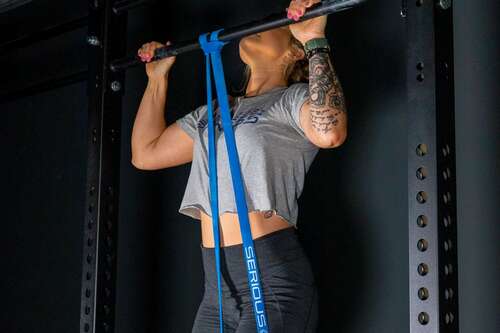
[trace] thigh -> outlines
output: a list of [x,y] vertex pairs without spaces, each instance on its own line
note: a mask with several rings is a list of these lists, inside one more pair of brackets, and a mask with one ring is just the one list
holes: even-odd
[[[281,257],[279,266],[275,260],[273,264],[263,264],[261,268],[261,279],[264,296],[269,332],[274,333],[315,333],[318,321],[318,299],[317,290],[310,264],[301,248]],[[238,327],[235,333],[256,333],[256,323],[250,297],[246,297]]]
[[[298,292],[294,295],[287,293],[279,293],[268,286],[264,286],[265,301],[266,307],[266,315],[268,327],[270,333],[316,333],[318,321],[318,312],[317,289],[313,287]],[[250,302],[242,307],[240,320],[235,333],[254,333],[258,331],[252,305]],[[259,333],[267,333],[269,332],[257,332]]]
[[[196,333],[219,332],[219,309],[217,300],[214,300],[213,297],[208,297],[204,296],[200,304],[196,314],[191,333]],[[223,320],[224,329],[224,333],[234,333],[235,331],[234,325],[230,325],[225,318]],[[228,317],[227,316],[227,313],[224,313],[224,317]],[[226,311],[222,310],[225,312],[229,310],[225,309]]]
[[219,325],[219,321],[218,314],[212,306],[208,303],[204,297],[201,302],[198,308],[193,325],[192,329],[192,333],[201,333],[211,331],[215,332]]
[[265,272],[263,281],[269,289],[280,309],[284,324],[284,328],[287,333],[310,333],[315,332],[318,320],[318,299],[317,288],[312,269],[309,260],[301,246],[297,246],[277,258],[279,262],[264,267]]
[[268,288],[272,291],[273,301],[279,309],[283,326],[278,332],[295,333],[315,333],[318,321],[318,304],[317,289],[314,284],[307,284],[297,283],[296,280],[288,280],[282,277],[278,278],[272,277],[266,281]]
[[264,297],[268,331],[258,332],[257,329],[257,325],[252,302],[250,298],[245,297],[245,301],[241,306],[239,322],[237,327],[235,333],[266,333],[270,332],[275,333],[285,333],[285,324],[279,303],[274,295],[273,295],[271,290],[264,283],[262,286]]

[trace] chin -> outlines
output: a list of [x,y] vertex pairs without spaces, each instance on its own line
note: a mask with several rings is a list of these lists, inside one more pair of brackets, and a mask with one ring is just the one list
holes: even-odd
[[247,36],[241,40],[239,44],[239,51],[240,57],[244,63],[248,64],[248,59],[253,59],[257,56],[259,51],[258,50],[259,48],[256,42],[252,40],[253,38],[254,37]]
[[245,37],[240,40],[239,45],[240,49],[242,49],[249,50],[249,51],[254,49],[260,45],[261,43],[260,37],[258,37],[255,35],[250,35]]
[[244,53],[252,56],[257,55],[261,52],[265,50],[266,46],[262,42],[261,38],[255,35],[249,35],[240,40],[239,46],[240,52],[240,53]]

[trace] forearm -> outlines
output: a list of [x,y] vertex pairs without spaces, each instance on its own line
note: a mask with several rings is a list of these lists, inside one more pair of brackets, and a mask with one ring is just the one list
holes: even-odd
[[309,106],[311,124],[317,136],[327,141],[333,141],[340,142],[344,140],[346,135],[347,117],[344,97],[342,88],[334,69],[331,59],[330,52],[318,52],[309,59]]
[[163,79],[153,80],[149,80],[137,112],[133,127],[131,142],[133,159],[149,148],[148,147],[162,134],[166,127],[165,117],[164,113],[168,86],[168,75]]

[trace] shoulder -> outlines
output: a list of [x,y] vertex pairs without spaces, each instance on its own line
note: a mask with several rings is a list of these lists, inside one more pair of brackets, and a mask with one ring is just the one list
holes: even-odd
[[[191,112],[195,118],[199,119],[204,116],[207,112],[208,108],[208,104],[206,103],[204,104],[202,104],[197,107]],[[216,108],[218,104],[217,99],[212,99],[212,108]]]
[[297,82],[290,84],[290,85],[287,90],[292,90],[290,91],[299,90],[307,90],[309,86],[309,83],[305,82]]
[[309,84],[302,82],[296,82],[298,83],[293,83],[286,88],[280,96],[280,100],[284,108],[291,112],[297,111],[299,110],[294,110],[298,105],[301,106],[305,100],[309,97]]
[[287,89],[285,91],[286,94],[299,94],[308,93],[309,89],[309,84],[304,82],[297,82],[289,85]]
[[281,95],[280,98],[285,105],[291,106],[301,102],[309,96],[309,84],[302,82],[296,82],[298,83],[293,83],[286,88]]

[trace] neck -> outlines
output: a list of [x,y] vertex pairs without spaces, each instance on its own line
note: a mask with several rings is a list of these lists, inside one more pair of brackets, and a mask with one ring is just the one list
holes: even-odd
[[250,78],[248,84],[246,88],[245,97],[255,96],[264,93],[276,87],[282,87],[287,86],[287,82],[285,78],[285,74],[283,69],[279,68],[279,66],[267,67],[263,67],[251,66],[251,73]]

